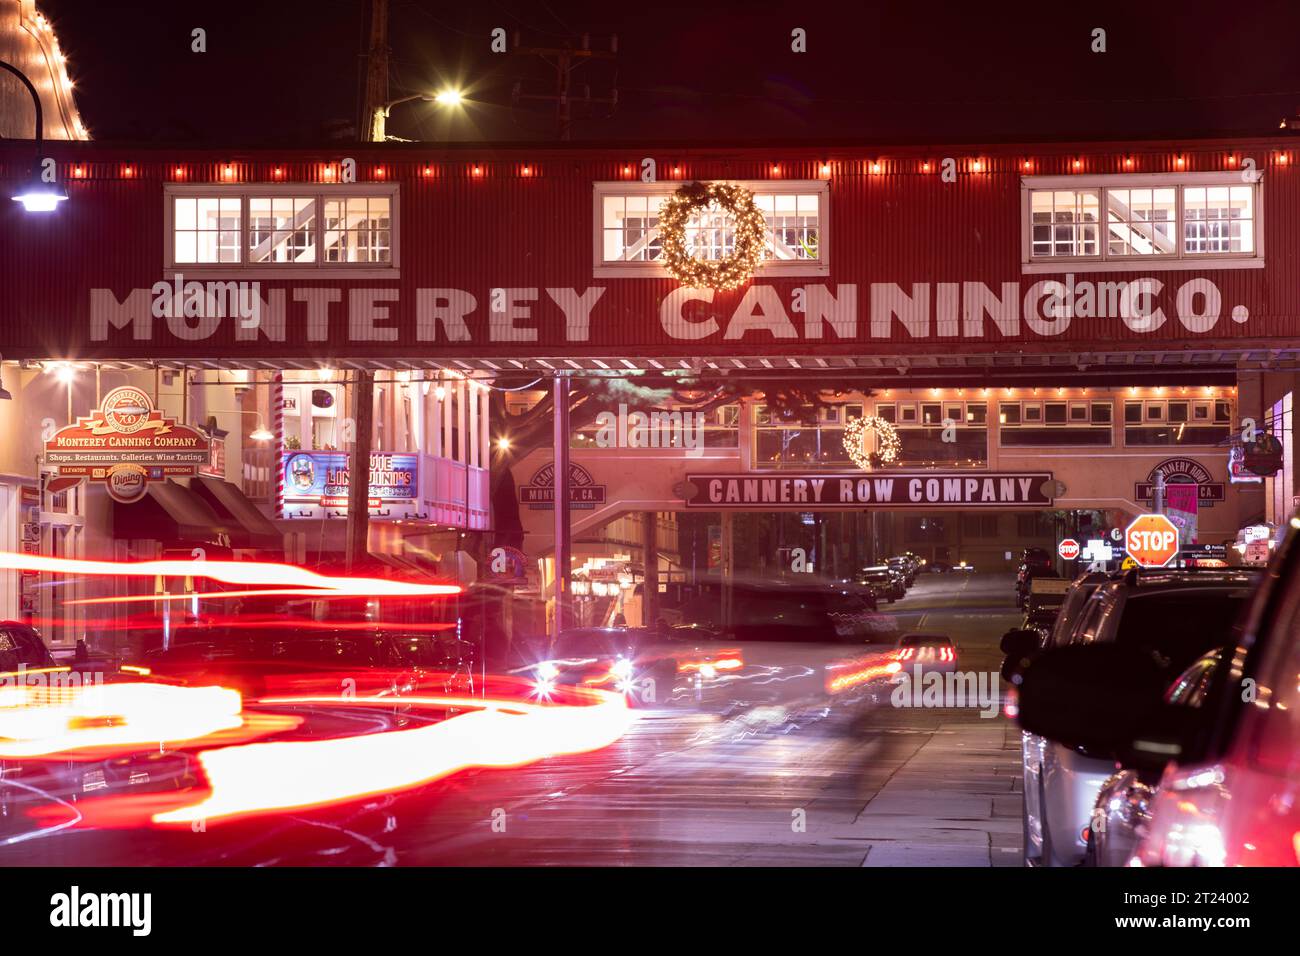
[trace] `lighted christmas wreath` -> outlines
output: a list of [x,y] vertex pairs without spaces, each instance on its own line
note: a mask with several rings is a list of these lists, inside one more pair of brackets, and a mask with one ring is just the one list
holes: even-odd
[[[669,274],[687,287],[732,290],[749,281],[763,257],[768,227],[749,190],[737,184],[693,182],[680,186],[661,208],[658,227],[662,248],[662,262]],[[685,229],[693,216],[708,210],[726,212],[732,220],[734,247],[730,256],[717,260],[705,260],[694,256],[688,247]]]
[[[848,422],[844,430],[843,443],[846,451],[853,462],[861,469],[869,471],[882,464],[888,464],[896,460],[901,449],[901,443],[896,430],[890,422],[878,417],[862,417]],[[874,431],[877,442],[877,451],[869,453],[863,452],[863,439],[869,430]]]

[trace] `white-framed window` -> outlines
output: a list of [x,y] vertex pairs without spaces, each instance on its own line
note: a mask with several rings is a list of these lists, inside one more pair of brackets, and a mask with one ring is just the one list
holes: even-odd
[[[677,183],[651,183],[598,182],[594,184],[593,267],[596,276],[639,277],[663,275],[658,227],[659,209],[681,184]],[[828,183],[824,181],[741,181],[751,192],[768,225],[763,263],[758,268],[759,274],[805,276],[828,274]],[[734,239],[729,216],[721,210],[708,210],[693,218],[686,228],[687,240],[695,255],[704,259],[720,259],[733,253]]]
[[1002,447],[1107,446],[1112,445],[1112,425],[1113,409],[1111,400],[1062,400],[1002,401],[998,405],[999,443]]
[[298,271],[359,277],[395,277],[399,266],[398,245],[399,188],[396,184],[238,184],[172,184],[164,187],[165,266],[166,272],[238,272],[242,275],[276,276]]
[[1251,183],[1241,171],[1216,173],[1118,174],[1092,177],[1080,176],[1022,177],[1022,272],[1154,271],[1189,268],[1189,260],[1210,268],[1258,268],[1263,266],[1262,185],[1258,172]]

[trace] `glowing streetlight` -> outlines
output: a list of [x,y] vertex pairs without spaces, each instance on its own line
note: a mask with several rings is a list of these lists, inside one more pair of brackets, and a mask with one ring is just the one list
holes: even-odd
[[[60,203],[67,200],[66,192],[55,183],[43,182],[37,172],[31,178],[12,199],[21,203],[27,212],[42,213],[54,211]],[[38,164],[42,153],[43,133],[43,109],[38,93],[28,77],[15,67],[0,59],[0,67],[16,76],[29,92],[32,98],[35,112],[34,133],[35,156]]]

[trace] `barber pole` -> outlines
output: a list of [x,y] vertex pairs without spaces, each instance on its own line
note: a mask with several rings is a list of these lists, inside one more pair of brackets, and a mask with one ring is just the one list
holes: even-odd
[[284,470],[282,463],[284,444],[284,414],[285,404],[283,384],[283,372],[274,372],[271,398],[275,454],[272,462],[276,472],[275,518],[280,519],[284,518],[285,484]]

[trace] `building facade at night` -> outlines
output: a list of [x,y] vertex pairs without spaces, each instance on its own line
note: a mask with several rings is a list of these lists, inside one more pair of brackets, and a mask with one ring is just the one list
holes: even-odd
[[[576,598],[597,598],[587,620],[651,619],[658,595],[710,575],[787,573],[799,548],[815,571],[840,577],[899,550],[988,569],[1013,568],[1020,546],[1053,547],[1063,536],[1100,537],[1157,503],[1181,512],[1188,544],[1243,544],[1247,528],[1277,528],[1296,507],[1292,405],[1300,340],[1299,172],[1293,139],[860,148],[687,149],[361,146],[332,150],[215,150],[76,143],[48,144],[69,199],[48,216],[0,208],[0,374],[13,399],[0,403],[0,548],[134,558],[199,543],[190,508],[204,477],[226,482],[268,525],[230,502],[202,543],[246,551],[269,545],[302,562],[339,550],[355,421],[348,382],[357,368],[377,372],[370,472],[373,552],[438,573],[466,573],[468,550],[483,564],[498,536],[522,552],[520,579],[544,589],[554,577],[554,446],[516,433],[556,377],[630,383],[630,391],[601,406],[613,419],[573,418],[568,476]],[[762,216],[764,255],[752,278],[733,289],[689,288],[667,274],[658,214],[679,187],[695,180],[744,185]],[[202,466],[119,478],[57,470],[49,437],[83,419],[107,422],[106,397],[134,387],[172,427],[198,426],[209,446]],[[735,222],[715,211],[686,227],[697,257],[721,259],[735,249]],[[10,572],[0,616],[39,615],[41,596]],[[1264,476],[1242,466],[1256,432],[1282,442],[1279,467]],[[0,178],[14,182],[27,172],[31,146],[0,145]],[[771,398],[787,386],[823,396],[803,413]],[[682,384],[670,393],[635,386],[675,374]],[[132,520],[157,506],[157,521]]]

